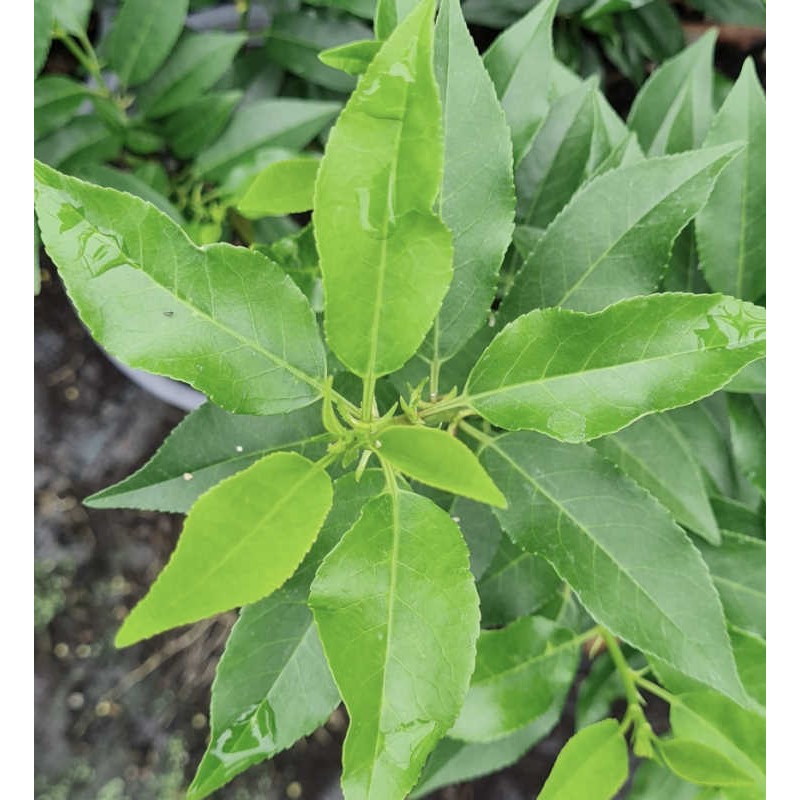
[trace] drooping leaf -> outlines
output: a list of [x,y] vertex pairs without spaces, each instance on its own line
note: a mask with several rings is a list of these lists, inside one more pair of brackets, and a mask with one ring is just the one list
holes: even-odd
[[720,597],[727,618],[732,624],[763,639],[766,635],[766,547],[763,541],[729,531],[722,531],[722,545],[715,547],[697,543],[708,566]]
[[683,779],[695,784],[720,787],[733,786],[746,786],[752,783],[750,776],[729,759],[715,750],[701,743],[681,738],[662,739],[657,746],[658,752],[669,769]]
[[89,93],[86,86],[67,77],[58,75],[47,75],[35,81],[34,86],[34,137],[39,139],[52,133],[67,124],[76,114],[78,109]]
[[573,736],[561,751],[537,800],[611,800],[628,777],[628,757],[626,743],[617,720],[608,719],[585,728]]
[[483,626],[505,625],[521,617],[538,612],[554,597],[562,585],[561,580],[547,561],[521,548],[503,533],[496,554],[478,583]]
[[470,449],[455,437],[442,430],[420,426],[398,426],[388,428],[380,434],[380,456],[410,478],[453,494],[460,495],[495,506],[505,507],[506,503],[502,495]]
[[697,217],[696,225],[701,265],[705,277],[712,289],[755,302],[764,295],[766,284],[766,122],[765,96],[751,60],[747,59],[739,78],[713,122],[703,146],[709,147],[736,141],[745,142],[745,147],[719,178],[705,207]]
[[558,0],[544,0],[535,5],[525,16],[498,36],[484,55],[485,66],[493,81],[511,130],[515,164],[519,162],[528,150],[535,134],[547,114],[551,64],[554,60],[551,30]]
[[310,602],[328,661],[352,720],[344,746],[342,785],[348,800],[400,800],[412,789],[429,752],[452,725],[462,704],[472,672],[479,620],[478,601],[469,567],[468,553],[456,525],[447,514],[424,497],[402,491],[383,495],[368,503],[359,519],[322,564],[312,586]]
[[533,311],[507,326],[491,343],[470,373],[466,389],[466,401],[490,422],[502,428],[538,430],[563,441],[578,442],[615,432],[645,415],[694,402],[721,387],[746,364],[764,356],[765,345],[764,309],[722,295],[660,294],[623,301],[591,315],[560,308]]
[[434,56],[436,76],[442,101],[444,136],[444,174],[438,207],[444,222],[453,234],[454,262],[453,279],[428,339],[427,346],[431,359],[447,359],[459,350],[486,321],[487,312],[494,298],[499,268],[512,236],[515,204],[510,133],[493,86],[464,21],[458,0],[446,0],[441,7],[436,26]]
[[396,29],[373,60],[331,132],[319,172],[314,201],[314,225],[325,288],[325,329],[330,348],[349,370],[369,381],[400,368],[416,351],[435,318],[452,276],[452,235],[431,208],[438,193],[442,175],[441,110],[433,73],[432,52],[434,2],[424,0]]
[[292,450],[312,459],[324,456],[326,443],[331,437],[323,430],[320,407],[315,405],[278,416],[252,416],[228,413],[210,403],[206,403],[186,417],[172,432],[150,460],[141,468],[127,478],[87,498],[84,503],[93,508],[138,508],[185,514],[202,494],[222,480],[244,469],[270,453],[282,450]]
[[247,36],[238,33],[207,32],[184,34],[167,60],[154,76],[137,91],[137,107],[148,118],[161,118],[200,99],[206,90],[213,86],[230,66],[236,53],[245,42]]
[[755,485],[762,496],[766,497],[766,437],[764,409],[754,399],[740,394],[727,395],[732,447],[735,459],[747,479]]
[[686,674],[739,700],[745,695],[738,678],[718,596],[700,554],[659,503],[588,446],[566,445],[533,433],[513,433],[488,441],[480,458],[509,501],[508,510],[494,510],[504,529],[521,547],[548,560],[573,589],[591,616],[637,649],[658,656]]
[[188,0],[172,0],[166,4],[161,0],[124,0],[102,45],[101,52],[118,76],[123,86],[136,86],[153,76],[169,55],[182,31],[189,4]]
[[212,144],[225,128],[243,96],[242,91],[235,90],[226,92],[212,92],[189,104],[182,107],[165,118],[163,124],[163,134],[176,155],[184,159],[191,158]]
[[166,630],[256,601],[271,594],[291,577],[315,540],[331,506],[332,498],[331,482],[323,468],[296,453],[269,454],[245,470],[228,478],[201,496],[189,512],[174,553],[147,594],[128,615],[115,640],[117,647],[127,646]]
[[279,216],[307,211],[313,207],[314,187],[320,163],[318,159],[311,157],[299,157],[292,159],[274,162],[267,167],[254,178],[237,204],[237,208],[242,215],[251,219],[255,219],[266,216]]
[[94,164],[112,160],[117,156],[122,148],[123,139],[119,131],[110,129],[108,125],[96,116],[87,114],[75,117],[63,126],[35,143],[34,152],[36,158],[52,166],[68,172],[76,170],[89,164]]
[[455,499],[450,509],[450,514],[461,530],[468,547],[470,555],[470,567],[476,581],[484,574],[496,555],[503,534],[498,522],[491,510],[486,504],[460,496]]
[[132,196],[81,182],[36,163],[36,206],[43,241],[86,325],[111,353],[131,365],[189,382],[222,407],[238,413],[281,413],[310,404],[320,396],[325,370],[325,356],[316,321],[306,299],[278,267],[257,253],[225,244],[196,248],[174,222],[150,205]]
[[712,97],[713,83],[712,61],[717,32],[712,28],[694,43],[666,62],[652,74],[635,99],[628,120],[629,127],[638,135],[641,146],[650,157],[685,151],[700,147],[708,132],[714,112]]
[[306,604],[312,579],[323,557],[356,520],[366,502],[381,491],[384,477],[378,470],[369,470],[357,483],[352,472],[335,483],[332,509],[315,543],[295,575],[271,596],[244,608],[232,632],[218,666],[211,699],[211,739],[188,793],[188,800],[200,800],[249,767],[274,755],[323,724],[339,701],[339,695],[326,662],[311,613]]
[[322,51],[318,55],[319,60],[328,66],[342,71],[350,75],[357,76],[364,74],[382,45],[382,41],[369,39],[357,41],[345,44]]
[[475,669],[463,707],[449,734],[452,738],[475,742],[487,742],[503,738],[535,721],[555,705],[562,707],[574,679],[578,666],[582,637],[541,617],[523,617],[504,628],[482,632],[478,641]]
[[584,186],[554,220],[518,275],[501,308],[501,316],[506,322],[536,307],[560,306],[582,311],[597,311],[621,299],[653,292],[662,278],[674,239],[704,205],[717,177],[739,150],[729,145],[665,158],[651,159],[607,172]]
[[35,75],[39,74],[45,63],[49,52],[53,29],[55,0],[34,0],[33,18],[34,38],[34,67]]
[[676,425],[665,414],[656,414],[644,418],[616,434],[596,440],[591,445],[657,498],[674,516],[677,521],[713,544],[720,544],[720,535],[699,465]]
[[238,110],[230,124],[216,142],[198,156],[195,163],[195,172],[209,180],[221,181],[236,167],[246,164],[257,158],[259,152],[269,148],[285,148],[300,150],[319,134],[338,112],[341,105],[335,102],[306,100],[291,98],[280,98],[258,101]]

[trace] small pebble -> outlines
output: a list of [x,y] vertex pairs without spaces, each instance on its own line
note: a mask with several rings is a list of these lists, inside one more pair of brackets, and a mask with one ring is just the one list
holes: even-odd
[[67,698],[67,703],[68,707],[72,710],[78,710],[82,708],[84,704],[84,697],[82,693],[78,692],[75,692],[70,694]]
[[292,781],[286,788],[286,796],[292,800],[298,800],[302,795],[302,787],[300,783],[296,781]]
[[196,713],[191,720],[191,724],[193,728],[197,730],[203,730],[206,726],[207,720],[206,716],[202,713]]
[[97,703],[95,707],[95,712],[96,716],[100,717],[104,717],[108,716],[111,712],[111,704],[108,700],[104,700]]
[[65,659],[69,655],[70,649],[68,644],[61,642],[54,645],[53,652],[56,657],[60,659]]
[[79,396],[79,392],[78,388],[74,386],[70,386],[65,389],[64,394],[66,400],[71,402],[76,400]]
[[76,647],[75,651],[77,656],[82,659],[88,658],[91,654],[91,646],[87,644],[81,644]]

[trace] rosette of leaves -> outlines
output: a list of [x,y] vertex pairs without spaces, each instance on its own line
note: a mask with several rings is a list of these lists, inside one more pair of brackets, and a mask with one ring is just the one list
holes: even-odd
[[[689,797],[764,797],[764,393],[765,311],[763,304],[763,93],[748,66],[717,113],[711,99],[707,40],[649,78],[626,126],[592,82],[585,83],[554,61],[551,31],[556,2],[538,5],[479,56],[456,0],[379,4],[381,39],[327,50],[322,59],[359,77],[319,160],[284,159],[265,169],[240,202],[249,218],[310,210],[312,226],[284,246],[196,245],[170,216],[142,199],[36,165],[36,206],[42,238],[84,322],[106,348],[127,363],[188,382],[208,395],[209,402],[185,418],[144,468],[86,501],[93,506],[157,509],[188,514],[173,556],[116,635],[120,647],[233,608],[242,608],[213,684],[210,742],[187,796],[200,799],[320,726],[342,700],[350,716],[341,779],[346,799],[398,800],[494,770],[517,759],[557,723],[583,653],[591,653],[592,667],[579,699],[579,730],[559,755],[540,797],[610,800],[628,778],[628,750],[651,762],[637,785],[688,787]],[[675,266],[681,234],[695,226],[699,258],[680,263],[714,292],[662,291]],[[647,691],[671,705],[671,735],[656,737],[645,715]],[[626,710],[621,721],[609,716],[610,701],[621,696]],[[728,260],[716,252],[740,243]]]

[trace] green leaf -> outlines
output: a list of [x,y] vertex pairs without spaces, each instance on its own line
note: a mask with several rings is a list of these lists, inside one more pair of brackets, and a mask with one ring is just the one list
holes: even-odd
[[655,760],[643,760],[636,769],[630,792],[627,796],[627,800],[697,800],[699,789],[695,786],[684,781],[665,768]]
[[752,59],[747,59],[739,78],[713,122],[704,143],[708,147],[743,140],[746,146],[719,178],[705,207],[697,217],[696,226],[701,265],[705,277],[712,288],[750,301],[759,300],[764,294],[766,286],[766,122],[765,95],[757,76]]
[[736,25],[751,26],[765,28],[766,18],[765,0],[687,0],[689,5],[705,13],[708,17],[717,22],[727,23]]
[[211,739],[188,793],[188,800],[200,800],[249,767],[274,755],[322,725],[339,702],[339,694],[330,674],[311,613],[306,604],[312,579],[323,557],[356,520],[366,502],[382,490],[383,478],[379,470],[369,470],[357,483],[353,472],[335,483],[333,506],[316,542],[295,575],[271,596],[244,608],[233,630],[218,666],[211,699]]
[[739,674],[743,684],[748,693],[762,708],[766,708],[766,642],[761,638],[733,626],[729,625],[729,633]]
[[311,157],[300,157],[272,163],[258,174],[245,191],[237,206],[238,211],[247,218],[256,219],[266,216],[277,216],[308,211],[313,207],[314,187],[320,163],[318,159]]
[[334,102],[305,100],[290,98],[279,98],[257,101],[237,111],[231,123],[217,141],[199,155],[195,163],[195,173],[209,180],[219,181],[225,178],[234,167],[246,165],[257,159],[259,152],[269,148],[285,148],[300,150],[313,140],[338,113],[340,105]]
[[495,511],[504,529],[516,543],[535,554],[545,557],[574,590],[584,607],[598,621],[634,647],[663,659],[688,675],[737,699],[744,696],[736,671],[719,600],[703,560],[689,539],[651,495],[625,476],[590,447],[566,445],[533,433],[514,433],[487,440],[481,459],[509,501],[509,509]]
[[591,154],[594,139],[595,117],[594,82],[586,82],[577,89],[556,99],[534,139],[530,150],[518,165],[515,177],[519,202],[517,216],[519,223],[545,229],[566,204],[583,181]]
[[124,0],[110,30],[101,47],[101,53],[118,76],[123,86],[136,86],[153,76],[169,55],[182,31],[188,7],[188,0],[172,0],[166,4],[161,0]]
[[257,245],[255,248],[277,263],[292,279],[308,298],[315,312],[321,313],[323,309],[322,286],[318,260],[312,224],[295,233],[284,237],[266,246]]
[[675,424],[665,414],[656,414],[644,418],[614,435],[596,440],[591,444],[595,449],[652,494],[671,512],[677,521],[713,544],[720,544],[720,534],[700,468],[691,450]]
[[357,41],[330,48],[319,53],[318,58],[324,64],[332,68],[340,70],[352,76],[359,76],[364,74],[382,45],[382,41],[369,39]]
[[237,33],[208,32],[204,33],[187,33],[179,41],[169,58],[153,77],[137,93],[137,107],[145,117],[153,118],[163,117],[200,99],[207,89],[214,85],[230,66],[236,53],[246,41],[246,35]]
[[524,550],[503,533],[496,554],[477,585],[480,598],[482,626],[486,627],[506,624],[521,617],[540,611],[556,594],[562,585],[561,580],[547,561]]
[[727,758],[716,751],[700,743],[686,739],[674,738],[659,741],[657,748],[667,767],[678,776],[694,784],[716,786],[745,786],[753,782],[750,777]]
[[[653,292],[663,275],[673,243],[678,234],[704,205],[717,177],[739,150],[731,145],[669,157],[647,160],[607,172],[584,186],[549,226],[536,248],[523,266],[501,308],[501,315],[506,321],[537,307],[560,306],[581,311],[597,311],[621,299]],[[620,206],[619,197],[625,197],[625,206]]]
[[620,675],[607,652],[599,655],[592,659],[589,673],[580,684],[575,707],[575,726],[577,730],[600,721],[611,716],[612,704],[616,701],[625,697],[625,692]]
[[132,196],[81,182],[36,163],[36,207],[43,240],[85,324],[109,351],[130,365],[186,381],[205,393],[214,403],[237,413],[277,414],[308,405],[321,395],[325,369],[325,356],[315,317],[306,299],[278,267],[256,252],[223,244],[196,248],[174,222],[150,205]]
[[466,693],[473,667],[479,620],[478,601],[469,567],[468,553],[457,527],[447,514],[423,497],[402,491],[383,495],[367,503],[358,521],[325,559],[312,586],[310,602],[328,661],[352,721],[344,744],[342,785],[347,800],[400,800],[411,790],[429,753],[454,722]]
[[375,11],[375,31],[377,39],[387,39],[393,31],[409,14],[418,2],[418,0],[377,0]]
[[717,33],[716,29],[711,29],[694,43],[666,62],[652,74],[635,99],[628,120],[629,127],[638,135],[641,146],[649,156],[659,156],[700,147],[708,132],[714,111],[712,98],[713,86],[712,62]]
[[373,18],[375,6],[375,0],[304,0],[309,5],[327,7],[346,11],[356,16],[370,20]]
[[722,295],[660,294],[623,301],[591,315],[560,308],[533,311],[507,326],[491,343],[468,376],[465,401],[496,426],[514,430],[530,428],[567,442],[585,441],[617,431],[645,415],[694,402],[720,388],[744,365],[765,355],[764,309]]
[[431,359],[447,359],[461,349],[470,337],[486,322],[487,312],[494,298],[499,269],[512,236],[515,204],[510,133],[493,86],[466,26],[457,0],[447,0],[442,5],[436,24],[434,55],[436,75],[442,101],[444,133],[444,172],[439,207],[442,219],[453,234],[454,262],[453,279],[428,339]]
[[450,509],[450,514],[453,520],[459,525],[470,552],[470,567],[474,577],[477,581],[486,571],[496,555],[503,533],[495,516],[486,504],[471,500],[462,496],[455,499]]
[[766,635],[766,546],[763,541],[729,531],[722,531],[722,545],[715,547],[697,543],[708,566],[720,597],[727,618],[731,624],[764,639]]
[[541,617],[524,617],[501,629],[481,632],[478,642],[475,668],[469,690],[458,718],[449,733],[452,738],[476,742],[485,742],[500,739],[532,723],[554,706],[562,707],[577,672],[581,643],[586,638]]
[[34,32],[34,69],[36,77],[45,65],[50,47],[53,29],[55,0],[34,0],[33,24]]
[[627,11],[634,10],[653,1],[651,0],[595,0],[581,14],[582,21],[589,21],[596,18],[622,11]]
[[78,35],[86,32],[87,27],[92,8],[92,0],[56,0],[53,4],[53,12],[57,25],[66,32],[73,35]]
[[87,87],[69,78],[57,75],[53,76],[48,75],[35,81],[34,86],[34,137],[38,139],[52,133],[67,124],[76,114],[80,105],[89,94]]
[[424,0],[387,40],[361,80],[331,132],[316,184],[314,223],[325,289],[325,329],[330,348],[349,370],[369,381],[400,368],[416,351],[435,318],[452,276],[451,233],[431,208],[438,193],[442,175],[441,110],[432,66],[433,0]]
[[704,691],[682,694],[671,703],[670,724],[675,736],[697,742],[716,751],[745,772],[758,787],[763,789],[765,782],[766,752],[766,726],[764,716],[755,711],[744,709],[727,698],[713,692]]
[[737,463],[743,472],[745,477],[757,487],[762,496],[766,498],[766,441],[765,418],[763,404],[759,405],[755,400],[744,395],[730,394],[727,397],[733,453]]
[[448,492],[502,508],[506,507],[505,499],[481,465],[477,458],[467,446],[446,431],[420,426],[398,426],[388,428],[379,434],[380,456],[401,472],[413,479]]
[[624,783],[628,775],[628,756],[626,744],[617,720],[608,719],[583,729],[572,737],[561,751],[537,800],[611,800]]
[[326,65],[317,57],[321,51],[357,40],[371,40],[371,29],[354,19],[321,16],[315,11],[296,11],[277,15],[267,30],[264,45],[265,55],[273,62],[305,80],[338,92],[350,92],[355,84],[352,78]]
[[252,416],[229,413],[209,403],[205,403],[186,417],[172,432],[149,461],[132,475],[86,499],[83,503],[94,508],[137,508],[185,514],[200,496],[222,480],[244,469],[270,453],[280,450],[293,450],[313,459],[324,455],[326,443],[331,437],[323,430],[320,407],[315,405],[278,416]]
[[757,512],[739,502],[730,499],[712,495],[711,500],[713,509],[720,528],[760,539],[766,539],[766,523],[763,511]]
[[724,388],[726,392],[750,394],[766,394],[766,360],[761,360],[749,365],[739,372]]
[[243,96],[243,92],[235,91],[209,93],[201,99],[182,107],[165,118],[163,124],[163,133],[175,155],[183,159],[191,158],[212,144],[226,127],[236,107]]
[[122,149],[122,137],[119,132],[110,130],[108,126],[95,115],[83,115],[76,117],[54,132],[36,142],[34,146],[35,158],[65,171],[73,171],[87,165],[113,160]]
[[127,646],[156,634],[266,597],[281,586],[295,571],[315,540],[331,506],[332,498],[331,481],[322,467],[295,453],[280,452],[268,455],[245,470],[225,480],[201,496],[189,512],[175,551],[147,594],[128,615],[115,640],[117,647]]

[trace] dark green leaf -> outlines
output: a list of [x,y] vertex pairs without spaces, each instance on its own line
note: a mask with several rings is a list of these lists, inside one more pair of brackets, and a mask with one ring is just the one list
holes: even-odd
[[477,581],[486,571],[496,554],[503,534],[498,522],[491,510],[486,504],[475,501],[462,496],[456,498],[450,509],[451,518],[459,525],[470,552],[470,567],[474,577]]
[[112,130],[95,115],[83,115],[74,118],[65,125],[37,142],[34,147],[34,153],[36,158],[50,165],[69,172],[90,164],[113,160],[122,149],[122,136],[117,132]]
[[739,372],[724,388],[726,392],[750,394],[765,394],[766,390],[766,364],[765,360],[761,360],[749,365]]
[[766,436],[764,408],[752,398],[738,394],[727,395],[732,445],[734,456],[745,477],[757,487],[762,496],[766,497]]
[[376,0],[305,0],[306,4],[344,10],[354,15],[370,20],[373,18]]
[[54,10],[55,0],[34,0],[33,22],[34,32],[34,67],[35,75],[38,75],[45,64],[50,47],[54,20]]
[[687,0],[689,5],[705,13],[708,17],[717,22],[746,26],[765,27],[766,17],[765,0]]
[[757,512],[734,500],[717,496],[711,496],[712,506],[720,528],[760,539],[766,539],[766,523],[763,511]]
[[61,128],[75,116],[80,105],[90,93],[86,86],[64,76],[52,76],[48,75],[35,81],[34,88],[34,135],[37,140]]
[[762,708],[766,708],[766,642],[762,638],[730,625],[729,632],[739,675],[748,693]]
[[577,730],[600,721],[610,716],[612,703],[617,700],[625,697],[625,691],[619,674],[611,658],[606,652],[593,659],[590,673],[580,684],[575,709],[575,725]]
[[627,800],[697,800],[699,788],[684,781],[675,775],[655,760],[643,760],[636,769],[630,792],[627,796]]
[[132,196],[63,176],[42,164],[36,164],[37,212],[43,241],[86,325],[111,353],[130,364],[191,383],[219,405],[238,413],[281,413],[310,404],[320,395],[325,371],[325,355],[314,315],[303,295],[278,267],[256,252],[223,244],[197,249],[176,224],[152,206]]
[[198,100],[183,107],[171,114],[164,120],[163,133],[174,153],[181,158],[186,159],[193,157],[213,143],[225,128],[243,95],[241,91],[227,91],[229,92],[210,93]]

